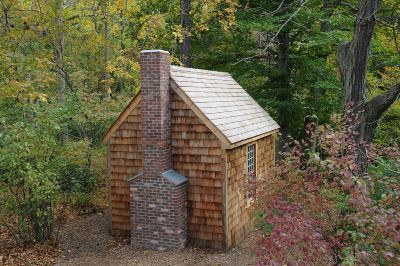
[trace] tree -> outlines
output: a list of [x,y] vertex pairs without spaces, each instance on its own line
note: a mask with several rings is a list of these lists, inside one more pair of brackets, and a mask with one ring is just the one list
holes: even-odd
[[370,53],[370,46],[376,23],[376,14],[378,10],[378,0],[367,0],[369,1],[359,0],[357,17],[355,23],[353,38],[350,42],[343,43],[337,50],[337,61],[344,90],[344,102],[347,108],[351,108],[352,112],[359,114],[360,116],[359,134],[356,141],[359,150],[358,157],[359,170],[365,173],[366,169],[367,150],[366,145],[372,142],[379,120],[384,112],[397,100],[400,94],[400,83],[394,85],[385,92],[377,96],[370,100],[367,99],[367,90],[366,79],[369,51]]
[[180,10],[181,18],[182,36],[182,40],[180,44],[180,59],[182,64],[186,67],[190,67],[191,63],[190,52],[190,41],[191,19],[190,13],[191,5],[191,0],[180,0]]
[[109,17],[108,4],[109,6],[108,0],[103,0],[102,4],[102,10],[104,29],[104,81],[103,79],[104,85],[104,91],[106,98],[109,98],[111,95],[110,73],[108,69],[108,65],[110,60],[110,21]]
[[63,15],[63,4],[61,0],[57,0],[54,5],[55,13],[55,17],[57,28],[56,34],[58,35],[55,41],[54,40],[55,46],[55,55],[56,59],[55,59],[59,80],[59,84],[60,102],[64,104],[65,96],[65,92],[66,84],[64,64],[64,57],[65,43]]
[[[227,32],[221,32],[217,27],[213,27],[206,33],[202,39],[192,39],[193,56],[193,64],[202,68],[219,70],[229,72],[258,102],[261,106],[268,110],[281,127],[280,131],[283,137],[290,135],[298,139],[304,127],[304,116],[316,116],[321,123],[329,122],[331,114],[340,110],[341,85],[335,69],[334,54],[338,43],[342,42],[342,36],[341,31],[347,30],[347,12],[340,16],[331,16],[332,11],[326,14],[319,1],[288,1],[242,0],[236,14],[236,24]],[[331,31],[322,30],[320,24],[321,19],[330,23]]]

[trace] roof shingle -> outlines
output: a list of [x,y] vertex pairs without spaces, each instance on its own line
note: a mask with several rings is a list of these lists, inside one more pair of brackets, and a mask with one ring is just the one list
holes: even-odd
[[228,73],[195,69],[175,66],[171,66],[171,77],[178,86],[190,99],[193,103],[204,115],[227,139],[232,144],[242,141],[279,129],[279,126],[269,115]]

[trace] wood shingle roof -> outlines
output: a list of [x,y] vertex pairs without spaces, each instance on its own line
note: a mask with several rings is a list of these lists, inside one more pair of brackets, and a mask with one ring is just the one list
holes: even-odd
[[231,145],[237,143],[257,137],[278,130],[279,126],[269,115],[228,73],[187,68],[175,66],[171,66],[171,78],[176,84],[178,88],[174,90],[182,90],[180,94],[184,93],[191,102],[204,116],[228,141]]
[[[228,73],[173,66],[171,66],[171,87],[191,108],[218,138],[222,143],[224,148],[233,148],[244,144],[270,134],[278,130],[279,126],[269,115]],[[106,133],[103,139],[103,143],[106,143],[115,131],[126,118],[129,114],[140,102],[140,91],[131,101]]]

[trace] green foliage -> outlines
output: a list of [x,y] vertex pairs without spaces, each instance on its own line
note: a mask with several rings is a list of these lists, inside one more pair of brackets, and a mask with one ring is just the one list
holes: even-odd
[[333,203],[333,207],[342,214],[345,214],[350,212],[350,207],[349,203],[350,197],[339,190],[336,190],[331,188],[329,189],[323,188],[320,193],[321,195],[322,196],[328,200]]
[[261,230],[263,234],[269,234],[273,229],[273,225],[269,224],[266,220],[266,215],[265,211],[257,211],[255,215],[255,222],[254,220],[255,225],[254,225],[257,229]]
[[[58,127],[50,121],[42,121],[47,116],[42,107],[32,108],[21,106],[13,108],[7,102],[1,104],[8,105],[7,111],[13,110],[15,114],[23,115],[23,119],[15,117],[13,122],[6,119],[0,120],[0,186],[4,189],[0,195],[0,221],[8,226],[18,244],[44,240],[51,238],[54,225],[53,210],[58,188],[55,181],[58,163],[55,157],[57,148],[55,136],[58,132]],[[17,223],[10,223],[14,218]]]
[[[143,49],[164,49],[170,51],[173,64],[179,64],[179,44],[182,40],[179,1],[159,1],[95,0],[57,1],[32,0],[20,1],[0,0],[0,220],[8,224],[20,242],[49,238],[54,224],[53,206],[59,196],[77,207],[84,207],[105,196],[106,170],[105,147],[100,147],[103,134],[139,89],[139,52]],[[297,137],[303,134],[305,116],[315,116],[320,124],[331,123],[330,115],[341,110],[342,92],[335,60],[337,45],[350,39],[354,21],[354,11],[351,7],[357,1],[349,1],[330,10],[322,4],[337,1],[225,0],[191,1],[192,28],[190,34],[193,66],[206,69],[228,71],[282,126],[283,133]],[[399,80],[399,1],[383,0],[377,15],[380,21],[377,25],[370,58],[367,81],[370,97],[377,95]],[[400,144],[400,109],[397,103],[382,118],[376,137],[378,143],[387,145]],[[386,202],[394,201],[395,195],[389,188],[394,185],[386,168],[392,168],[393,162],[382,159],[383,168],[372,168],[375,186],[371,190],[376,200]],[[335,202],[335,209],[348,214],[348,198],[336,190],[322,191],[327,200]],[[272,229],[268,223],[258,223],[265,234]],[[288,42],[287,49],[281,45],[286,38]],[[92,196],[102,190],[103,196]]]
[[[199,59],[194,62],[196,66],[208,69],[214,69],[231,72],[233,76],[264,108],[268,110],[283,128],[285,132],[297,137],[302,134],[305,116],[314,115],[319,118],[320,123],[327,123],[332,113],[339,111],[341,104],[341,92],[340,85],[335,68],[334,54],[337,46],[343,39],[342,31],[337,30],[348,16],[326,18],[332,25],[332,30],[328,32],[322,30],[320,24],[324,14],[319,1],[309,1],[305,8],[301,8],[299,12],[281,29],[282,24],[298,9],[301,1],[277,1],[248,0],[240,2],[240,6],[237,11],[237,23],[230,31],[222,34],[216,26],[205,33],[206,38],[196,39],[194,52]],[[288,60],[287,66],[280,70],[278,59],[280,55],[279,41],[284,35],[289,39],[288,49],[284,55]],[[278,8],[282,3],[287,3],[288,7]]]
[[58,183],[62,191],[67,192],[83,192],[88,193],[92,191],[94,187],[96,179],[92,172],[87,167],[83,166],[70,164],[66,165],[64,170],[59,178]]
[[79,192],[75,192],[71,194],[71,203],[70,201],[71,206],[77,209],[83,209],[91,204],[92,197],[91,194]]
[[399,189],[400,185],[400,162],[398,158],[394,160],[386,158],[378,158],[375,163],[370,167],[369,171],[373,180],[373,185],[371,189],[371,196],[374,200],[379,201],[384,205],[389,205],[393,203],[399,204],[399,202],[395,200],[400,198],[400,193]]

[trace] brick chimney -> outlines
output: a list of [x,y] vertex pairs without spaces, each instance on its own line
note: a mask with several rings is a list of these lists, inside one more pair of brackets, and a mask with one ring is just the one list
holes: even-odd
[[172,164],[171,158],[170,139],[170,98],[169,87],[170,65],[170,56],[168,52],[159,50],[146,50],[141,52],[140,56],[141,90],[141,116],[142,138],[143,160],[143,169],[144,175],[157,175],[171,168]]
[[171,149],[171,143],[170,92],[169,80],[170,74],[170,56],[168,52],[159,50],[145,50],[140,53],[141,81],[141,128],[143,173],[136,176],[130,180],[131,192],[131,221],[132,225],[131,236],[132,245],[148,248],[167,249],[179,249],[185,246],[187,234],[187,215],[186,200],[187,196],[186,183],[186,178],[172,170]]

